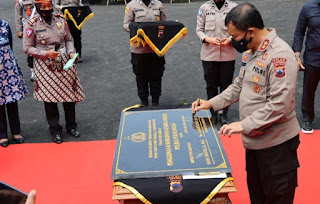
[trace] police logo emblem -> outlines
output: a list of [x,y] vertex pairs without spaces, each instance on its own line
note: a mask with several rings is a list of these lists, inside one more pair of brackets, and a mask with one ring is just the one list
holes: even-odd
[[285,67],[287,59],[285,58],[276,58],[272,60],[272,62],[274,66],[274,73],[276,77],[280,78],[284,76],[285,76]]
[[182,191],[183,190],[182,181],[182,176],[168,176],[170,177],[166,177],[170,180],[170,190],[171,192],[178,193]]
[[198,12],[199,17],[201,14],[202,16],[203,10],[201,8],[200,8]]

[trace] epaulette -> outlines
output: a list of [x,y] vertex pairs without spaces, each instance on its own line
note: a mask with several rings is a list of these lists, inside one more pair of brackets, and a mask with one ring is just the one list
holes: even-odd
[[38,19],[37,17],[33,17],[28,20],[28,24],[32,26]]

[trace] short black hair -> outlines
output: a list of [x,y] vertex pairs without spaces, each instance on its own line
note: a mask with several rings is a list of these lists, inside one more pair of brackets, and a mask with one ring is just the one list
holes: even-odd
[[227,15],[225,21],[225,25],[227,26],[230,22],[231,21],[236,28],[244,32],[250,27],[254,27],[259,29],[263,29],[264,28],[264,24],[261,15],[255,6],[249,3],[242,3],[244,4],[240,4],[232,9]]

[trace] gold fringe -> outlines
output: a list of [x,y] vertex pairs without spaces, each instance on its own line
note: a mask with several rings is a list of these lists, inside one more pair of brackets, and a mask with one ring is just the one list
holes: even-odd
[[144,106],[140,104],[136,104],[136,105],[131,106],[122,110],[122,112],[125,112],[131,109],[136,108],[142,107]]
[[210,193],[200,204],[207,204],[218,192],[228,181],[232,181],[235,180],[231,177],[229,177],[225,179],[218,184]]
[[[168,42],[162,50],[159,50],[145,33],[143,29],[138,29],[137,34],[138,35],[136,35],[130,39],[130,44],[131,46],[136,43],[138,47],[142,44],[144,48],[145,44],[145,43],[149,45],[152,50],[159,56],[162,57],[171,47],[174,44],[182,37],[182,38],[186,38],[188,30],[184,27]],[[140,38],[137,36],[142,35],[144,39],[144,41]]]
[[121,186],[127,189],[131,192],[145,204],[153,204],[149,201],[141,194],[134,188],[125,184],[121,182],[116,182],[112,185],[117,186]]
[[65,9],[64,12],[64,18],[67,19],[67,17],[74,23],[75,27],[79,30],[81,30],[82,26],[84,25],[87,20],[93,17],[94,17],[94,13],[89,14],[82,22],[80,25],[77,25],[77,23],[73,17],[68,10],[69,9]]

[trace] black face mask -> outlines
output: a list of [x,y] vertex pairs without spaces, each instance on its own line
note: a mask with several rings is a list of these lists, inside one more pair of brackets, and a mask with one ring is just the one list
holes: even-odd
[[237,41],[232,38],[231,44],[238,52],[243,53],[243,52],[248,50],[247,46],[249,42],[250,43],[252,41],[252,37],[251,36],[249,40],[246,40],[246,35],[248,31],[247,30],[244,36],[241,40]]
[[46,22],[51,22],[51,16],[52,18],[51,14],[53,13],[53,9],[47,10],[41,10],[40,7],[42,5],[37,3],[36,5],[36,9],[37,11]]

